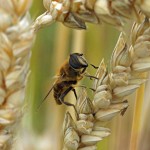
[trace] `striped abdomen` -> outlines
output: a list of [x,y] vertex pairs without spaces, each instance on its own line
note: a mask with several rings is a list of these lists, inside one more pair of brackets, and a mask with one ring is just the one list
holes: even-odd
[[74,85],[78,82],[76,81],[61,81],[63,82],[59,82],[54,85],[54,93],[53,94],[57,104],[60,105],[62,104],[59,98],[60,98],[60,97],[70,86],[71,88],[73,84]]

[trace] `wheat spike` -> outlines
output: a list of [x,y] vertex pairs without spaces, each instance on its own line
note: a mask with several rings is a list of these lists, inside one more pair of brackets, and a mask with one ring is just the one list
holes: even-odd
[[[126,96],[134,92],[140,85],[146,81],[145,75],[144,77],[142,72],[146,72],[150,70],[150,21],[146,16],[141,24],[134,23],[130,37],[132,41],[129,43],[125,41],[125,36],[121,33],[111,58],[111,70],[112,71],[108,72],[104,63],[104,61],[101,62],[96,74],[97,80],[95,80],[94,85],[95,93],[94,91],[93,101],[89,100],[85,90],[81,92],[81,94],[77,102],[76,106],[79,116],[74,122],[71,117],[67,117],[64,122],[64,135],[65,137],[64,150],[70,150],[70,142],[72,150],[85,150],[83,149],[90,150],[96,150],[96,144],[104,138],[110,135],[110,130],[104,126],[113,118],[118,114],[124,115],[125,112],[128,106],[128,101],[126,100]],[[74,137],[72,137],[73,133],[69,133],[68,128],[68,123],[70,128],[72,128],[72,132],[76,133]]]
[[20,118],[22,114],[22,108],[24,101],[25,91],[25,87],[28,73],[29,69],[29,64],[31,52],[30,51],[34,37],[33,32],[30,27],[31,23],[30,16],[28,12],[29,7],[31,4],[31,0],[18,0],[20,1],[12,0],[0,0],[0,57],[0,100],[0,127],[1,125],[0,132],[0,150],[7,150],[12,148],[13,141],[13,137],[16,132],[16,128]]
[[99,24],[103,22],[111,24],[117,27],[121,27],[124,26],[125,22],[130,19],[132,19],[138,22],[140,21],[139,11],[142,11],[146,16],[150,16],[150,8],[149,10],[150,5],[150,1],[148,0],[133,0],[135,1],[127,0],[121,0],[123,1],[117,0],[78,0],[80,1],[63,0],[59,1],[55,0],[43,0],[44,7],[46,8],[46,12],[39,16],[35,21],[33,25],[34,30],[36,31],[40,29],[42,27],[47,26],[51,24],[56,21],[62,22],[65,26],[77,29],[86,29],[86,22],[94,23],[95,24]]

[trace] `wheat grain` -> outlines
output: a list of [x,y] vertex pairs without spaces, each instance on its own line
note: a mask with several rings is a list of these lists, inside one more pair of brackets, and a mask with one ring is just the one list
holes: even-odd
[[16,132],[16,128],[22,114],[22,107],[24,102],[25,88],[27,78],[28,74],[30,57],[31,53],[30,51],[34,37],[33,32],[30,27],[31,23],[30,17],[28,13],[28,10],[32,0],[22,0],[18,1],[12,0],[14,1],[8,0],[0,0],[0,44],[0,60],[1,58],[0,65],[0,150],[7,149],[11,149],[13,142],[13,137]]

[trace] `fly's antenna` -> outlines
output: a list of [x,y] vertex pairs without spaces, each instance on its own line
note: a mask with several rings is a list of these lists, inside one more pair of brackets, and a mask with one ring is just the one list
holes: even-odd
[[51,92],[53,88],[54,84],[53,85],[46,95],[37,108],[37,112],[39,110],[41,106],[45,101],[47,97],[48,97]]

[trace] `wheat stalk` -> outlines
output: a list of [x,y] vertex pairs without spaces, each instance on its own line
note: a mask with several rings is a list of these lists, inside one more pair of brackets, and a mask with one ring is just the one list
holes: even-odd
[[80,96],[77,102],[76,107],[78,111],[79,117],[73,120],[70,113],[66,113],[66,116],[64,122],[64,150],[96,150],[96,146],[97,142],[101,141],[102,139],[110,134],[110,129],[106,128],[105,126],[107,123],[109,121],[118,114],[124,114],[128,106],[128,101],[126,100],[126,96],[132,93],[141,86],[140,85],[146,81],[146,77],[142,73],[150,70],[150,20],[146,17],[141,24],[134,23],[130,36],[131,40],[130,43],[126,41],[122,32],[120,36],[112,55],[111,62],[111,70],[112,71],[108,72],[104,63],[104,61],[101,62],[98,70],[97,71],[96,76],[99,80],[95,80],[94,85],[95,93],[94,91],[93,101],[90,101],[87,95],[85,90],[82,91]]
[[16,132],[17,125],[21,117],[22,113],[22,108],[24,101],[25,91],[25,87],[28,73],[29,69],[29,64],[31,52],[30,51],[34,37],[33,31],[30,27],[31,23],[30,17],[28,11],[29,7],[31,4],[31,0],[0,0],[0,58],[1,59],[0,64],[0,149],[3,150],[7,149],[7,150],[12,148],[13,138]]
[[145,15],[150,16],[150,1],[148,0],[133,0],[135,1],[127,0],[121,0],[123,1],[117,0],[78,0],[80,1],[73,0],[75,1],[67,0],[63,0],[59,1],[55,0],[43,0],[44,7],[46,8],[46,12],[39,16],[35,21],[33,27],[35,31],[39,30],[42,27],[47,26],[51,24],[56,21],[62,22],[65,25],[72,28],[81,29],[86,29],[86,22],[94,23],[96,24],[100,24],[101,22],[105,22],[111,24],[115,26],[120,27],[124,26],[126,20],[133,19],[137,21],[141,21],[139,19],[139,11],[142,11]]

